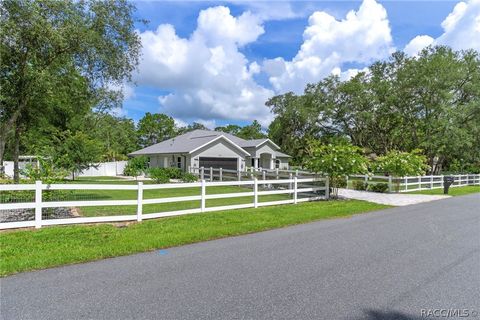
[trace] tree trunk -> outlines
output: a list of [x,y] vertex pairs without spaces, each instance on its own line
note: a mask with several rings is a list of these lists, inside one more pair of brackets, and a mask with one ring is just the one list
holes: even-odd
[[20,142],[20,129],[18,126],[15,128],[14,143],[13,153],[14,169],[14,181],[15,183],[19,183],[20,179],[19,164]]

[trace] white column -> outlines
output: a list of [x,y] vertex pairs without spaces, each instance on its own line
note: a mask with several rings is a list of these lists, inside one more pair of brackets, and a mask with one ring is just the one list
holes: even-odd
[[201,212],[203,212],[205,211],[205,207],[206,187],[206,183],[204,179],[202,179],[201,182]]
[[42,182],[40,181],[36,181],[35,186],[35,228],[41,228],[42,224]]
[[259,166],[259,159],[258,158],[254,158],[254,168],[258,168]]
[[137,221],[142,221],[142,211],[143,193],[143,182],[138,182],[138,186],[137,201]]
[[269,169],[271,170],[275,168],[274,163],[276,159],[272,157],[270,160],[270,165]]

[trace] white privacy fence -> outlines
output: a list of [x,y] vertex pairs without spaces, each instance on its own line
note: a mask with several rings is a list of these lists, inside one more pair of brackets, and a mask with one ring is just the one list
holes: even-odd
[[84,170],[80,172],[76,172],[74,176],[82,177],[105,176],[114,176],[123,175],[123,173],[127,163],[127,161],[115,161],[113,162],[107,162],[99,163],[95,164]]
[[[8,195],[15,191],[31,193],[31,196],[26,196],[27,201],[1,201],[0,206],[0,212],[15,214],[16,210],[32,210],[32,219],[27,221],[4,222],[0,223],[0,229],[31,227],[41,228],[42,226],[89,223],[137,221],[156,218],[215,211],[285,204],[295,204],[299,202],[309,201],[329,198],[329,183],[328,178],[295,178],[284,180],[262,180],[234,181],[208,182],[204,180],[200,182],[188,183],[158,184],[144,184],[140,181],[137,185],[80,184],[43,184],[40,180],[33,184],[10,184],[0,185],[0,193],[9,193],[1,199],[9,199]],[[136,214],[97,216],[66,218],[44,218],[42,210],[52,208],[100,207],[104,208],[109,206],[113,208],[120,206],[136,206]],[[51,196],[43,197],[58,191],[71,191],[74,190],[104,191],[129,190],[136,193],[136,199],[124,200],[120,199],[116,200],[58,201]],[[143,213],[144,206],[154,204],[179,203],[188,201],[199,201],[199,207],[181,210]],[[167,189],[179,190],[183,188],[198,188],[199,195],[148,198],[144,198],[144,193],[150,190]],[[252,201],[247,201],[246,203],[216,206],[206,206],[206,200],[217,199],[238,198],[253,197]],[[269,195],[287,195],[282,199],[271,201],[259,201],[259,197]],[[207,193],[207,187],[230,187],[226,193]],[[248,187],[250,191],[237,189],[231,190],[232,185],[239,188]],[[274,188],[275,186],[286,185],[283,187]],[[110,211],[115,215],[115,208]],[[323,185],[318,185],[319,181]]]
[[457,187],[473,185],[480,185],[480,174],[460,174],[458,175],[437,175],[417,176],[395,177],[390,176],[362,175],[352,175],[347,178],[347,186],[348,184],[348,180],[360,180],[367,184],[371,184],[386,183],[390,192],[406,192],[444,188],[444,177],[447,176],[453,177],[454,181],[450,187]]

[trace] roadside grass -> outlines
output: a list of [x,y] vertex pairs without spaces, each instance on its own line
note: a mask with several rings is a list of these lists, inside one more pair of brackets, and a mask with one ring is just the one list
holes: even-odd
[[[448,195],[454,196],[458,196],[470,194],[475,193],[480,193],[480,186],[466,186],[462,187],[450,187],[449,190]],[[408,194],[416,194],[437,195],[443,195],[443,188],[437,188],[439,189],[423,190],[416,191],[405,193]]]
[[330,218],[346,217],[356,214],[387,208],[387,206],[356,200],[345,200],[343,201],[321,201],[279,206],[263,207],[255,209],[244,209],[180,216],[151,220],[119,226],[108,224],[47,227],[37,230],[25,230],[0,232],[0,277],[15,273],[95,260],[166,248],[225,237],[245,234]]

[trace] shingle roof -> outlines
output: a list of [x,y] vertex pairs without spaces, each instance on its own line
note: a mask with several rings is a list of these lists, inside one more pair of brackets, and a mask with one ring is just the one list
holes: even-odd
[[[187,153],[198,148],[219,137],[222,136],[233,142],[238,146],[243,148],[246,147],[255,147],[270,139],[260,139],[246,140],[225,132],[205,130],[194,130],[178,136],[134,152],[130,153],[130,155],[140,155],[164,153]],[[288,156],[283,154],[281,155]]]

